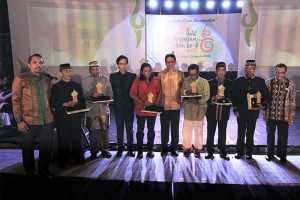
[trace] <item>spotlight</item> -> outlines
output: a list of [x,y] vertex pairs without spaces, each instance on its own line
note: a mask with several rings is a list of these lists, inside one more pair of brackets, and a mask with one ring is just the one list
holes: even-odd
[[159,5],[158,4],[157,0],[150,0],[149,3],[149,7],[154,8],[155,8]]
[[238,0],[236,4],[236,5],[238,8],[242,8],[243,6],[243,0]]
[[182,1],[180,4],[180,8],[183,9],[187,9],[188,5],[189,4],[185,1]]
[[210,0],[211,1],[207,1],[206,6],[208,9],[212,9],[215,5],[215,2]]
[[231,2],[227,0],[222,2],[222,7],[225,8],[225,9],[230,7],[231,3]]
[[169,9],[173,7],[173,2],[169,0],[165,2],[165,7]]
[[193,1],[190,3],[190,7],[193,9],[197,9],[199,7],[199,3],[197,1]]

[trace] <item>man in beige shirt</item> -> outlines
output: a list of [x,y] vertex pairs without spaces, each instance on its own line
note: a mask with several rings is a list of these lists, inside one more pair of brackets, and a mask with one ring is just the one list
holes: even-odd
[[[181,105],[180,100],[180,92],[184,78],[183,72],[175,68],[176,58],[174,54],[167,54],[165,57],[166,69],[160,72],[157,76],[161,82],[162,88],[162,106],[164,106],[164,111],[160,114],[161,130],[161,144],[162,148],[161,152],[161,156],[166,156],[169,150],[172,156],[178,157],[177,149],[179,141],[179,131],[180,109]],[[169,135],[170,123],[171,125],[171,138],[170,149],[168,146],[169,139]]]

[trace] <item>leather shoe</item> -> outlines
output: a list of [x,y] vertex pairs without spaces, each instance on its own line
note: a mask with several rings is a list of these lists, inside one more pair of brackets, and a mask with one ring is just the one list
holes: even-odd
[[105,150],[101,152],[101,157],[107,158],[111,158],[112,155],[111,154],[108,150]]
[[118,155],[118,157],[122,156],[123,150],[118,150],[116,154],[117,157]]
[[214,158],[213,153],[207,153],[209,154],[205,155],[205,159],[213,159]]
[[225,160],[230,160],[229,156],[227,156],[229,155],[225,153],[221,153],[220,156],[222,158]]
[[236,160],[237,159],[242,159],[240,158],[244,155],[237,153],[235,155]]
[[272,161],[270,160],[274,159],[274,156],[270,156],[266,155],[265,157],[267,161]]
[[251,154],[247,154],[246,156],[246,160],[252,160],[252,155]]
[[97,153],[91,153],[90,159],[92,160],[97,159]]
[[166,150],[162,150],[161,152],[161,156],[166,156],[168,153],[168,151]]
[[147,155],[145,155],[149,158],[154,158],[154,154],[152,150],[148,150]]
[[184,156],[188,158],[190,156],[191,152],[187,151],[185,151],[183,152]]
[[171,156],[178,157],[179,154],[178,153],[176,150],[172,150],[171,152]]
[[48,171],[40,173],[39,172],[39,176],[43,177],[52,178],[56,176],[52,173],[53,172]]
[[287,159],[285,158],[280,158],[280,162],[283,163],[287,163]]
[[137,155],[138,160],[139,159],[142,159],[143,157],[143,152],[141,151],[139,151]]
[[127,155],[131,157],[135,157],[135,154],[133,150],[129,150],[127,153]]

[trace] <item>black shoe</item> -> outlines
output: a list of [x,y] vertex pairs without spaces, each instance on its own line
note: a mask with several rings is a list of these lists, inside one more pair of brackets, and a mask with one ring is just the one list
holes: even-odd
[[221,153],[220,156],[220,158],[223,158],[225,160],[230,160],[230,159],[227,153]]
[[283,163],[287,163],[287,159],[285,158],[280,158],[280,162]]
[[240,158],[244,155],[237,153],[235,155],[236,160],[237,159],[242,159]]
[[97,159],[97,153],[91,153],[90,159],[92,160]]
[[107,158],[111,158],[112,157],[111,153],[107,150],[103,150],[101,153],[101,157]]
[[131,157],[135,157],[135,154],[133,150],[129,150],[127,153],[127,155]]
[[40,173],[39,172],[39,176],[48,178],[52,178],[56,176],[52,173],[53,172],[48,171]]
[[59,163],[59,168],[61,169],[65,169],[68,163]]
[[168,151],[166,150],[162,150],[161,152],[161,156],[166,156],[168,153]]
[[194,152],[194,157],[196,158],[200,158],[201,156],[200,152],[199,151],[195,151],[197,152]]
[[246,154],[246,160],[252,160],[252,155],[250,154]]
[[116,154],[117,157],[118,155],[118,157],[122,156],[123,150],[118,150]]
[[213,159],[214,158],[213,153],[207,153],[209,154],[205,155],[205,159]]
[[274,156],[270,156],[266,155],[265,157],[267,161],[272,161],[270,160],[274,159]]
[[176,150],[172,150],[171,152],[171,156],[178,157],[179,154],[178,153]]
[[142,159],[143,157],[143,152],[141,151],[139,151],[137,155],[138,160],[139,159]]
[[154,154],[152,150],[148,150],[147,155],[145,155],[149,158],[154,158]]
[[185,151],[183,152],[184,156],[188,158],[190,156],[191,152],[189,151]]

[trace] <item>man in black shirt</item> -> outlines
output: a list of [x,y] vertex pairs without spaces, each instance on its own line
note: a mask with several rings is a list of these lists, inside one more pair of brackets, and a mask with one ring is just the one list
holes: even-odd
[[59,66],[60,74],[62,80],[53,85],[51,92],[50,101],[50,105],[55,111],[54,119],[57,131],[58,157],[60,168],[65,168],[69,162],[70,156],[72,154],[76,163],[83,163],[85,158],[82,151],[81,140],[82,129],[81,128],[81,124],[82,113],[67,114],[66,110],[67,111],[73,111],[82,109],[86,108],[85,100],[83,94],[81,86],[77,83],[71,80],[72,78],[72,70],[70,64],[66,63]]
[[237,150],[235,157],[236,159],[240,159],[244,154],[245,137],[246,135],[246,159],[251,160],[254,147],[254,143],[253,139],[257,120],[259,116],[259,111],[266,108],[271,99],[269,91],[267,87],[264,79],[259,77],[255,76],[256,64],[255,60],[247,60],[244,68],[245,72],[245,76],[239,77],[235,80],[235,93],[236,91],[233,108],[234,113],[237,118],[238,128],[238,133],[236,150]]

